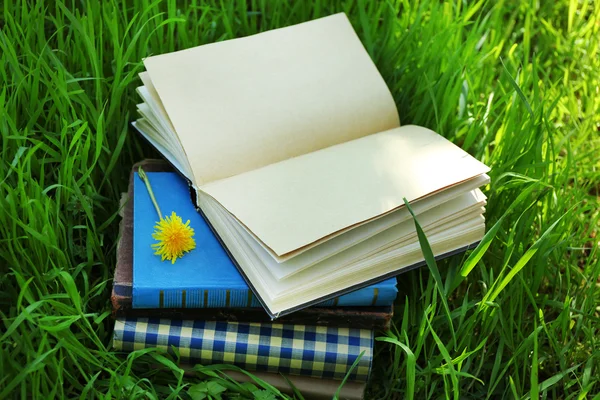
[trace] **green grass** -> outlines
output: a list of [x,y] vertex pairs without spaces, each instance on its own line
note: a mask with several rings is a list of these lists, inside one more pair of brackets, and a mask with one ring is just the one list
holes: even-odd
[[[600,199],[600,6],[588,0],[456,2],[392,0],[387,2],[323,1],[289,4],[285,1],[207,2],[163,3],[133,0],[126,6],[115,2],[4,2],[0,25],[0,214],[1,316],[0,397],[93,397],[190,398],[190,393],[226,391],[230,397],[266,398],[275,393],[270,387],[237,384],[220,378],[215,367],[199,367],[197,376],[184,376],[168,356],[157,351],[139,352],[125,358],[109,349],[111,325],[109,298],[117,235],[119,194],[126,189],[128,173],[133,162],[156,154],[132,133],[128,124],[135,116],[137,75],[143,57],[276,28],[345,10],[391,89],[403,122],[427,126],[447,137],[492,167],[487,214],[488,234],[477,250],[401,276],[394,328],[388,335],[380,332],[368,398],[600,398],[600,268],[598,238]],[[151,367],[159,362],[167,371]]]

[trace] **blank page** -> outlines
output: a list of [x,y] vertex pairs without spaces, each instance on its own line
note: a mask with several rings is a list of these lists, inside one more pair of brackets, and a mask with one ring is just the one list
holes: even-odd
[[489,168],[460,148],[434,132],[426,128],[410,125],[361,138],[202,186],[198,188],[212,197],[249,229],[261,242],[279,256],[312,244],[342,230],[351,228],[404,205],[403,198],[413,201],[488,172]]
[[184,148],[192,168],[197,185],[225,178],[350,140],[399,126],[398,114],[392,97],[385,83],[344,14],[337,14],[328,17],[243,38],[230,40],[148,58],[144,62],[149,76]]

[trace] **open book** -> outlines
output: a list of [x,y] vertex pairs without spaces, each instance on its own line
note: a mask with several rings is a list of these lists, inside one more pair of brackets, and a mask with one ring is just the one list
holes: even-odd
[[138,92],[144,102],[138,105],[140,117],[133,126],[189,180],[196,195],[197,207],[207,218],[268,313],[275,317],[391,276],[424,262],[411,216],[403,203],[406,197],[423,226],[436,257],[452,254],[477,242],[483,237],[485,196],[478,188],[489,182],[489,168],[446,139],[424,127],[401,126],[392,95],[344,14],[336,15],[251,36],[146,58]]

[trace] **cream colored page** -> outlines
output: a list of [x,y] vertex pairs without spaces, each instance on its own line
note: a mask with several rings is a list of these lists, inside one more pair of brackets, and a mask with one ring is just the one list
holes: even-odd
[[182,164],[180,161],[168,148],[157,132],[150,132],[154,129],[148,124],[147,124],[145,119],[139,119],[133,123],[134,128],[154,147],[178,170],[188,179],[192,181],[192,178],[186,164]]
[[[382,215],[357,226],[350,227],[327,236],[307,246],[281,256],[277,255],[260,241],[256,236],[243,225],[241,226],[247,234],[264,248],[275,261],[282,263],[293,259],[298,262],[306,257],[318,257],[325,258],[333,248],[344,249],[352,246],[361,241],[395,225],[406,216],[411,216],[406,209],[402,208]],[[462,194],[488,184],[490,180],[488,175],[483,174],[438,192],[433,196],[427,196],[412,202],[413,211],[417,214],[448,201]],[[197,191],[202,208],[208,202],[216,202],[209,196],[203,195],[202,191]],[[320,246],[326,242],[328,246]],[[481,193],[482,199],[486,197]],[[231,215],[225,210],[226,215]],[[211,215],[207,214],[210,220]]]
[[405,126],[365,137],[202,186],[199,189],[210,195],[232,214],[277,255],[282,255],[308,245],[328,235],[388,212],[403,205],[403,197],[411,201],[487,172],[489,168],[435,132],[419,126]]
[[399,126],[399,120],[394,101],[386,85],[344,14],[337,15],[255,35],[147,58],[144,63],[154,86],[186,151],[198,185],[232,176],[333,145]]
[[[153,131],[160,135],[162,139],[168,141],[175,150],[171,150],[171,157],[176,156],[179,165],[185,165],[185,175],[193,182],[195,182],[193,172],[177,135],[173,129],[173,127],[147,73],[141,73],[139,75],[144,85],[136,89],[144,103],[138,105],[138,109],[144,117],[146,123],[153,125]],[[144,130],[144,122],[138,118],[141,128]],[[151,134],[148,130],[145,134]]]
[[158,94],[149,76],[148,72],[143,72],[139,74],[140,78],[150,99],[152,100],[155,112],[157,112],[157,116],[159,115],[164,122],[166,126],[164,127],[174,132],[174,128]]
[[[328,257],[324,257],[313,262],[306,262],[307,258],[311,256],[310,252],[305,253],[286,262],[279,264],[255,241],[233,220],[232,226],[235,230],[234,234],[241,238],[259,258],[261,263],[265,265],[276,279],[280,280],[301,271],[318,263],[318,268],[335,265],[342,266],[348,263],[348,257],[344,258],[348,248],[344,248],[330,253]],[[454,223],[467,215],[481,212],[481,203],[477,203],[476,194],[468,193],[451,201],[446,205],[436,207],[418,216],[418,220],[426,232],[437,226],[447,226],[449,221]],[[367,245],[362,247],[363,256],[381,247],[396,242],[408,234],[415,232],[413,220],[406,220],[401,223],[377,234],[380,241],[376,246],[372,240]],[[328,242],[312,250],[316,250],[322,247],[330,247],[333,243]],[[360,248],[360,243],[351,248]],[[352,234],[356,229],[347,233]],[[368,224],[359,228],[368,227]],[[344,235],[335,238],[342,238]]]

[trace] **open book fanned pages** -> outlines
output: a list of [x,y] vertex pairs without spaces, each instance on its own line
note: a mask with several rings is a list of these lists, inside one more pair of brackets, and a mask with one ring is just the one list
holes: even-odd
[[401,126],[393,97],[344,13],[246,37],[145,58],[139,93],[143,101],[138,107],[140,117],[133,126],[188,179],[195,193],[198,209],[205,215],[268,313],[274,318],[424,264],[412,217],[403,200],[407,199],[426,234],[435,256],[441,257],[464,250],[483,238],[485,196],[478,188],[489,183],[488,167],[443,137],[426,128],[412,125]]

